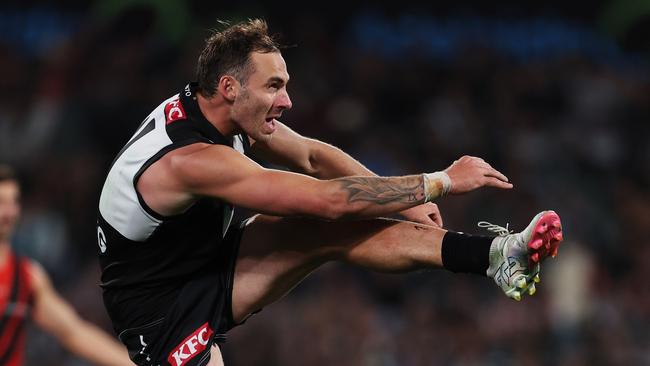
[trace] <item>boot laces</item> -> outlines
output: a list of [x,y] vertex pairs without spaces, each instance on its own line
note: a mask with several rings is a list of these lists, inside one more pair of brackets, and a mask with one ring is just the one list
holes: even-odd
[[514,232],[513,231],[509,229],[509,223],[506,224],[506,227],[504,227],[484,221],[481,221],[477,223],[478,227],[480,227],[497,234],[497,235],[501,236],[505,236],[510,234]]

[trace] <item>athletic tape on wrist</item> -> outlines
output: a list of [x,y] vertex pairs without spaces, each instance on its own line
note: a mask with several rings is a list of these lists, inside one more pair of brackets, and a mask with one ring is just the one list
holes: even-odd
[[429,202],[434,199],[440,197],[447,195],[451,189],[451,181],[447,173],[443,171],[439,172],[424,174],[423,175],[424,190],[425,198],[425,202]]

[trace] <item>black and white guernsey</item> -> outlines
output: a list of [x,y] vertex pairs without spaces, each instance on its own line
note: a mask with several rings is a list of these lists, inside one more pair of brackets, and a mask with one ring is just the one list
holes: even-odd
[[[159,215],[146,205],[136,187],[139,178],[146,169],[167,153],[175,149],[195,143],[203,143],[227,145],[242,153],[246,152],[249,146],[247,135],[237,135],[231,139],[224,137],[201,113],[196,98],[196,84],[190,83],[178,94],[164,101],[146,118],[112,163],[101,193],[97,227],[100,265],[102,270],[101,284],[107,309],[119,309],[120,301],[127,299],[142,303],[143,310],[158,302],[168,300],[180,283],[214,263],[219,253],[220,245],[232,218],[233,207],[226,202],[210,198],[203,198],[182,214],[166,217]],[[143,320],[148,314],[123,314],[115,313],[110,315],[118,329],[122,323],[130,323],[136,316]]]

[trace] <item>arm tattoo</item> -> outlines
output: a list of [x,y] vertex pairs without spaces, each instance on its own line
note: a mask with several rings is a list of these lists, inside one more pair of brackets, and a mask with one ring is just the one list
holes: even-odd
[[395,177],[390,178],[382,177],[347,177],[335,179],[335,181],[339,181],[344,189],[348,192],[348,202],[362,201],[371,202],[382,205],[395,202],[404,203],[418,202],[424,200],[424,188],[422,176],[417,176]]

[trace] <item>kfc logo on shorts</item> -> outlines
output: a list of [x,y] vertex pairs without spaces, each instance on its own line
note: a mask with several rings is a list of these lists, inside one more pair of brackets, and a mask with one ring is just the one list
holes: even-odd
[[203,351],[207,348],[210,338],[213,333],[207,322],[197,329],[174,349],[168,356],[168,362],[174,366],[182,366],[195,356]]
[[169,124],[178,120],[185,119],[187,118],[186,114],[182,105],[178,99],[174,99],[165,106],[164,111],[166,119],[166,124]]

